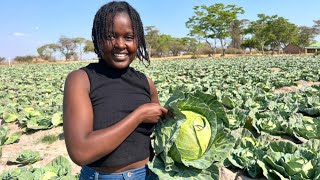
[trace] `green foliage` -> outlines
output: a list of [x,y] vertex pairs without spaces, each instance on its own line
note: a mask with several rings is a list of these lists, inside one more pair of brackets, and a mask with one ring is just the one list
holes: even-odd
[[90,52],[94,53],[94,45],[92,41],[88,40],[85,42],[84,50],[83,48],[84,52],[89,53]]
[[78,177],[73,175],[71,175],[71,166],[70,162],[66,158],[62,156],[58,156],[50,162],[45,166],[40,168],[36,168],[30,167],[29,169],[24,167],[11,170],[3,172],[0,176],[1,180],[23,179],[33,180],[32,179],[38,180],[39,179],[43,180],[48,179],[70,180],[74,180],[78,179]]
[[168,116],[161,120],[157,125],[155,131],[155,137],[154,148],[157,155],[150,165],[151,169],[162,179],[171,179],[179,177],[183,179],[194,178],[216,179],[219,175],[218,167],[229,154],[234,144],[233,137],[225,131],[221,124],[218,124],[216,114],[222,114],[221,109],[214,105],[218,102],[211,101],[217,98],[212,96],[198,92],[191,94],[186,93],[176,90],[166,103],[166,107],[171,110],[175,117]]
[[40,57],[41,58],[45,60],[54,60],[53,53],[55,53],[59,48],[58,44],[46,44],[42,46],[37,49],[37,51]]
[[10,134],[7,138],[7,139],[4,144],[6,145],[9,144],[15,143],[19,140],[22,135],[22,132],[17,132]]
[[169,152],[169,155],[177,162],[182,161],[179,159],[194,160],[200,158],[207,149],[210,139],[211,135],[211,131],[210,124],[206,118],[200,114],[195,113],[191,111],[181,111],[186,117],[186,121],[181,125],[180,129],[180,133],[176,139],[175,143]]
[[25,164],[32,164],[40,160],[41,160],[40,153],[36,151],[28,150],[24,150],[20,152],[17,156],[16,160],[18,163]]
[[[63,36],[62,35],[59,39],[58,45],[59,49],[60,52],[65,56],[65,60],[71,60],[72,56],[76,55],[77,53],[76,54],[75,50],[77,46],[74,40],[74,39]],[[75,60],[77,60],[76,58]]]
[[59,136],[55,135],[48,135],[44,136],[41,140],[42,143],[51,144],[59,139]]
[[27,55],[29,56],[16,56],[14,59],[14,61],[19,62],[31,62],[37,57],[33,56]]
[[[170,120],[166,123],[173,122],[162,129],[163,140],[169,142],[163,144],[163,151],[156,156],[153,166],[163,179],[181,176],[187,178],[197,174],[204,179],[218,179],[218,165],[212,164],[206,170],[195,168],[195,162],[187,168],[180,163],[170,161],[169,156],[163,156],[164,150],[169,151],[179,131],[183,114],[179,108],[177,102],[189,98],[188,102],[196,102],[190,100],[190,96],[213,108],[215,113],[217,129],[212,147],[217,150],[215,158],[226,166],[240,171],[253,178],[259,178],[264,177],[277,179],[281,178],[294,179],[320,179],[318,163],[319,151],[319,124],[320,86],[315,84],[309,87],[302,87],[301,84],[309,84],[319,81],[320,67],[319,57],[305,56],[282,56],[276,57],[266,56],[242,57],[211,59],[213,58],[185,59],[170,61],[153,61],[148,69],[134,60],[132,66],[143,72],[154,81],[158,91],[160,103],[164,106],[170,100],[178,120]],[[11,66],[0,66],[0,118],[2,122],[0,129],[0,145],[4,151],[8,145],[4,145],[10,137],[9,123],[18,123],[24,131],[46,129],[62,125],[62,109],[64,81],[67,74],[71,71],[87,65],[88,61],[64,64],[19,64]],[[45,171],[41,168],[23,169],[32,172],[33,176],[42,177],[52,177],[57,179],[72,178],[69,174],[59,178],[55,170]],[[279,136],[285,137],[296,144],[292,146],[284,144],[279,145],[286,149],[284,153],[274,146],[269,144],[274,141],[284,140]],[[224,156],[227,151],[224,145],[228,145],[230,132],[237,141],[230,152],[228,157]],[[8,179],[13,179],[21,174],[23,170],[18,170],[5,175]],[[173,90],[183,85],[185,93],[173,95]],[[296,86],[293,92],[285,92],[284,86]],[[251,131],[251,135],[246,131],[235,132],[247,127]],[[183,107],[199,107],[191,103]],[[61,174],[67,174],[68,170],[60,170]],[[169,137],[174,137],[172,143]],[[163,135],[171,132],[170,136]],[[28,177],[29,173],[21,176]],[[185,159],[185,163],[191,163]],[[201,173],[206,171],[207,175]]]
[[194,14],[186,23],[186,27],[190,29],[190,36],[198,36],[204,38],[209,45],[211,46],[208,39],[213,39],[217,38],[220,42],[223,50],[221,55],[224,55],[224,51],[226,44],[226,38],[231,37],[230,30],[230,26],[237,18],[237,14],[243,14],[244,12],[243,8],[235,5],[225,5],[223,3],[219,3],[209,6],[204,5],[200,6],[194,6]]
[[6,141],[8,137],[7,136],[9,133],[9,128],[7,126],[1,125],[0,128],[0,146],[4,144]]

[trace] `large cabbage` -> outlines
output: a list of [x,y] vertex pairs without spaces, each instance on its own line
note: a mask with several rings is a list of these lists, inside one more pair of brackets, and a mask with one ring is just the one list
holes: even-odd
[[235,141],[233,137],[227,132],[222,124],[221,117],[226,117],[222,104],[213,96],[199,92],[193,93],[187,93],[177,90],[169,99],[164,106],[174,113],[174,117],[168,116],[160,120],[155,129],[154,134],[155,138],[154,145],[156,156],[149,165],[152,171],[156,173],[160,179],[188,179],[192,178],[201,179],[219,179],[219,170],[218,166],[227,158],[231,151]]
[[210,124],[207,119],[203,116],[199,114],[195,113],[191,111],[181,111],[187,118],[185,122],[181,125],[180,132],[175,142],[169,152],[169,155],[176,161],[180,162],[179,155],[182,159],[189,160],[194,160],[200,158],[204,153],[208,147],[211,136],[211,131]]

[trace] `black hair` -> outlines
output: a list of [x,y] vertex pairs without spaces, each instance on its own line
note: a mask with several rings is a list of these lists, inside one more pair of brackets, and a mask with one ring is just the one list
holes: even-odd
[[150,63],[149,54],[147,52],[143,26],[139,13],[130,5],[124,1],[112,1],[102,6],[97,12],[94,19],[92,31],[92,38],[94,46],[94,50],[100,61],[102,58],[103,52],[104,40],[106,40],[108,34],[113,34],[112,29],[114,16],[120,12],[124,12],[128,14],[131,20],[132,27],[134,35],[136,38],[138,47],[137,52],[137,56],[140,61],[146,60],[149,65]]

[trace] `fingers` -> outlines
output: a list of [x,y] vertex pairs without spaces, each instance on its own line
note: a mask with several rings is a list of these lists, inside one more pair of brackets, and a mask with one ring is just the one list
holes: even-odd
[[162,114],[167,114],[168,113],[168,109],[167,109],[163,107],[161,107]]

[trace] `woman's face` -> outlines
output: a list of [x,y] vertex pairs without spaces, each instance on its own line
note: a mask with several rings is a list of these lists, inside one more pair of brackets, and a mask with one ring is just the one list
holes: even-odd
[[114,20],[113,30],[114,34],[109,34],[104,42],[103,55],[103,59],[107,64],[116,69],[122,69],[127,68],[136,57],[137,49],[137,41],[136,37],[133,32],[132,25],[129,15],[126,13],[118,13],[114,16]]

